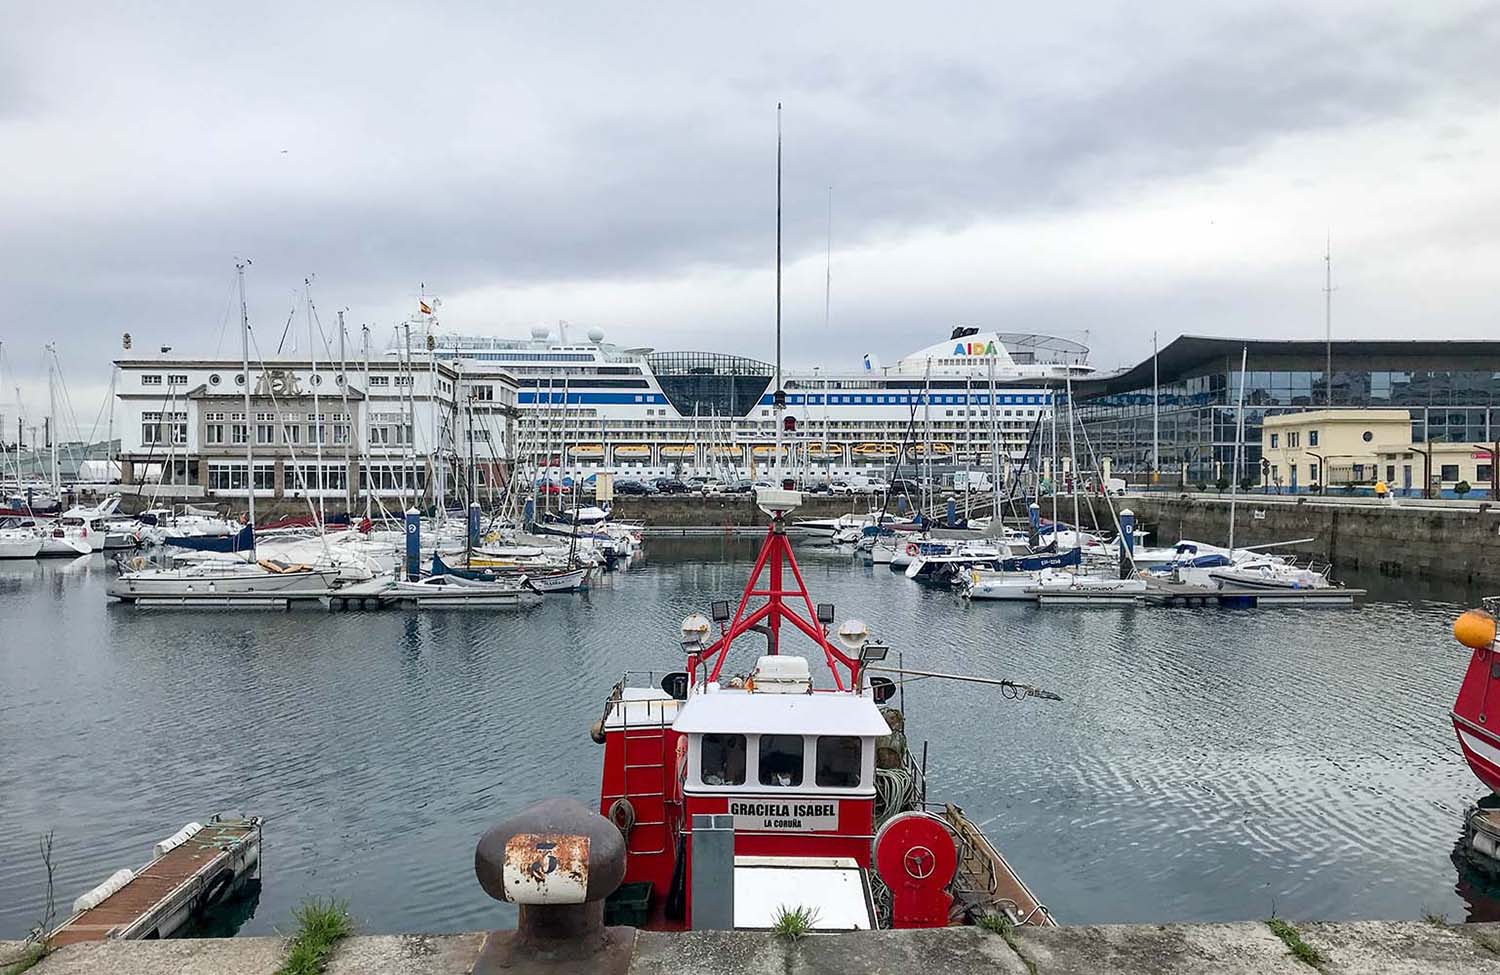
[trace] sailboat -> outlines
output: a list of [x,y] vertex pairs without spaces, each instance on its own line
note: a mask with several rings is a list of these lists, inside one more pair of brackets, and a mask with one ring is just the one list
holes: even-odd
[[[124,602],[152,601],[188,605],[196,603],[230,601],[250,603],[261,597],[279,601],[292,598],[316,598],[326,593],[341,575],[340,567],[316,567],[305,563],[268,559],[255,560],[255,492],[247,482],[248,512],[246,523],[235,536],[173,537],[167,541],[177,547],[210,554],[228,554],[231,558],[212,558],[173,567],[159,568],[137,563],[124,569],[106,585],[109,597]],[[252,415],[249,375],[249,327],[244,285],[244,269],[248,262],[236,263],[241,314],[242,360],[245,377],[244,406],[247,417]],[[246,472],[254,472],[253,437],[246,437]]]

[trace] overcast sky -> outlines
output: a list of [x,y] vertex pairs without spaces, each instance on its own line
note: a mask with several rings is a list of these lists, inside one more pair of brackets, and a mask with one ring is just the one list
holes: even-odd
[[[1493,337],[1500,303],[1500,9],[1491,3],[1212,4],[1003,5],[851,4],[531,4],[226,4],[196,3],[5,4],[0,10],[0,330],[8,387],[19,381],[29,414],[46,412],[43,342],[57,342],[75,412],[86,429],[99,408],[119,334],[193,355],[234,352],[233,258],[249,257],[250,314],[262,350],[274,345],[306,275],[325,324],[343,307],[384,345],[423,285],[443,298],[442,325],[466,332],[519,336],[539,321],[597,325],[620,344],[720,350],[772,358],[776,102],[785,103],[785,345],[788,364],[852,365],[866,351],[887,360],[946,336],[955,323],[1087,337],[1097,366],[1112,367],[1148,356],[1152,334],[1322,336],[1325,234],[1332,233],[1337,337]],[[828,186],[832,185],[832,315],[824,326]],[[0,410],[14,417],[14,390],[5,389]]]

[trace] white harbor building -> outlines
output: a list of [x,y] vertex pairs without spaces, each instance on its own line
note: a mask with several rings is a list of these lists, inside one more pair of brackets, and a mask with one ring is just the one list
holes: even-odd
[[[120,473],[123,484],[149,485],[142,492],[170,498],[243,499],[251,482],[257,498],[320,497],[331,500],[366,492],[397,502],[431,497],[436,490],[456,498],[469,466],[471,430],[476,484],[482,494],[510,476],[517,384],[504,370],[488,369],[481,375],[464,375],[461,364],[438,361],[412,365],[380,355],[366,364],[287,359],[251,363],[248,378],[239,359],[198,359],[164,355],[116,359],[114,427],[120,441]],[[255,471],[247,470],[246,439],[250,439]],[[244,397],[247,381],[251,395],[248,415]]]

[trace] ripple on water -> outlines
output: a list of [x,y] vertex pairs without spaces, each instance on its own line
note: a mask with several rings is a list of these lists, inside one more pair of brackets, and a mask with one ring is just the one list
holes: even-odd
[[[472,846],[487,825],[542,795],[595,796],[600,755],[586,733],[621,670],[677,667],[676,628],[683,615],[738,592],[754,547],[714,540],[651,541],[651,558],[578,598],[551,598],[535,613],[173,613],[104,606],[102,564],[0,566],[0,744],[0,937],[17,936],[34,920],[42,876],[35,835],[55,827],[60,900],[67,901],[121,865],[139,865],[156,839],[221,808],[266,816],[265,885],[248,933],[286,928],[292,907],[305,895],[343,895],[370,930],[461,930],[505,917],[472,880]],[[1373,602],[1360,610],[1051,612],[1028,606],[972,605],[830,552],[807,551],[802,564],[816,598],[867,620],[913,667],[1011,677],[1060,691],[1063,702],[1004,702],[991,688],[926,680],[905,685],[913,742],[928,741],[933,798],[953,799],[981,821],[1058,915],[1070,921],[1222,920],[1267,916],[1412,917],[1426,908],[1463,916],[1463,897],[1493,911],[1488,895],[1456,887],[1450,853],[1465,804],[1481,791],[1459,757],[1445,717],[1463,667],[1448,633],[1455,602]]]

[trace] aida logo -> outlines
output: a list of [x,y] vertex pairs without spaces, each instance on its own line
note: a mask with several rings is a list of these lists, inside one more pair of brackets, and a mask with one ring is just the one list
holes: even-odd
[[970,342],[966,343],[960,342],[955,344],[953,354],[957,356],[972,355],[988,355],[992,356],[997,354],[995,342],[989,342]]

